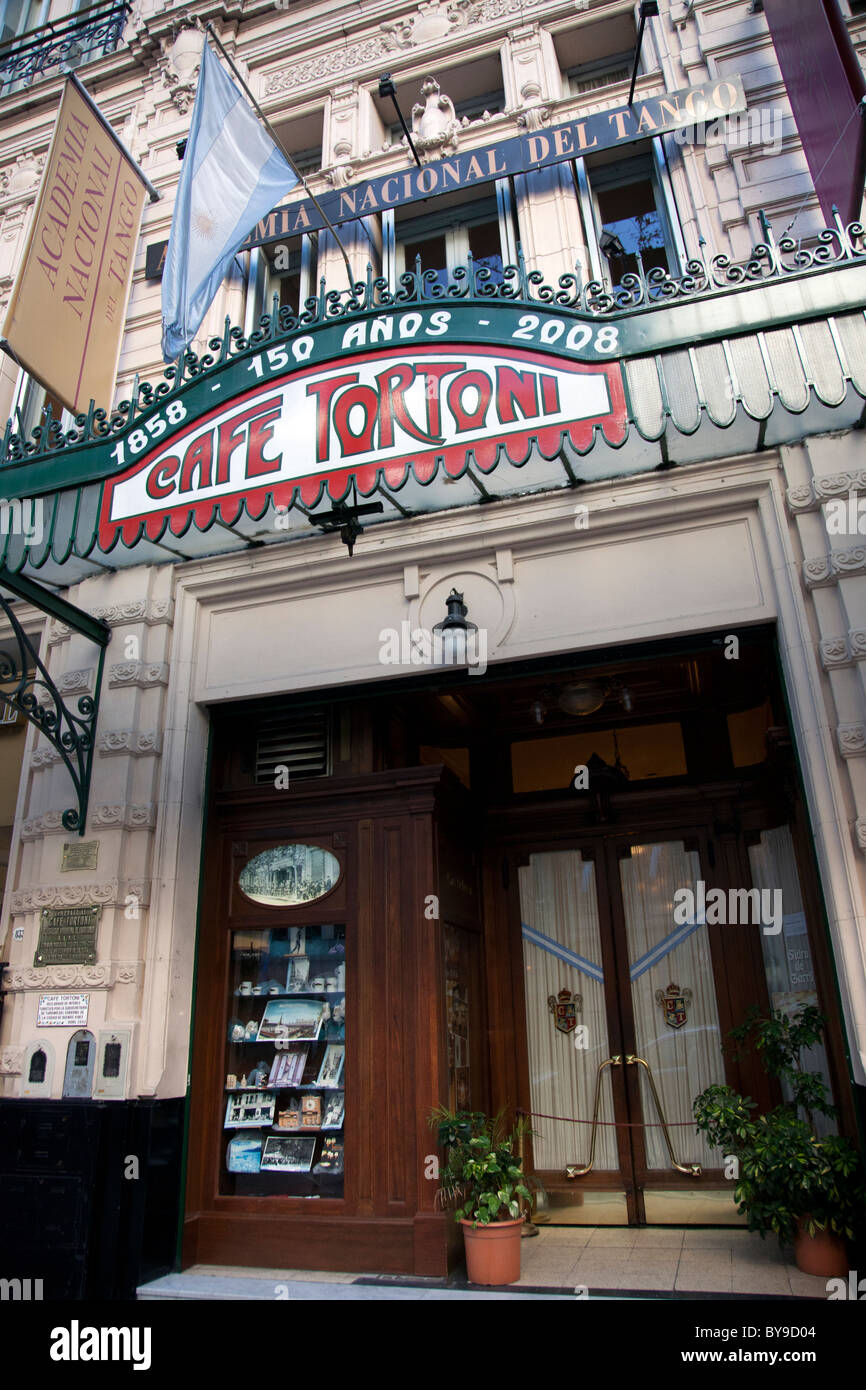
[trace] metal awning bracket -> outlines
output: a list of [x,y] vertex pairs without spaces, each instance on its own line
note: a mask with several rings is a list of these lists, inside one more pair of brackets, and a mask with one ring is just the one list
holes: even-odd
[[77,798],[77,807],[65,810],[61,820],[67,831],[84,834],[88,803],[94,746],[94,732],[97,719],[105,652],[112,633],[107,625],[21,574],[14,574],[0,565],[0,588],[29,603],[95,643],[100,648],[93,694],[79,695],[76,712],[68,705],[24,629],[10,599],[0,591],[0,608],[10,624],[15,645],[0,647],[0,682],[16,688],[0,690],[0,699],[24,715],[56,749],[71,775]]

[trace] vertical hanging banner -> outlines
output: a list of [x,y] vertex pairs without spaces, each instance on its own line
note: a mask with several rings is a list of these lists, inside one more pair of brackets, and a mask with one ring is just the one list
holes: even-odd
[[120,144],[101,112],[78,83],[67,77],[23,260],[12,293],[3,333],[11,354],[73,413],[86,411],[91,399],[107,409],[111,404],[145,191],[144,176]]
[[858,108],[866,92],[866,82],[837,0],[764,0],[764,10],[795,121],[827,226],[833,226],[832,210],[835,203],[846,225],[859,218],[866,174],[866,120]]

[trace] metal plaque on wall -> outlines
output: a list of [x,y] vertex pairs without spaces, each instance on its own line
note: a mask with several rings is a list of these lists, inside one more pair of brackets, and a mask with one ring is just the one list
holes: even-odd
[[96,949],[96,936],[101,910],[99,906],[48,908],[41,911],[39,939],[34,957],[34,966],[69,964],[94,964],[97,958]]
[[62,845],[61,872],[89,869],[96,869],[98,860],[99,840],[66,843]]

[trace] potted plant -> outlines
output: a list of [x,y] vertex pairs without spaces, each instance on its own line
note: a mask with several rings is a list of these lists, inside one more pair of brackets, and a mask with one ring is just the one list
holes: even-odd
[[531,1132],[521,1119],[511,1131],[506,1130],[501,1113],[492,1119],[481,1112],[450,1112],[443,1106],[431,1112],[430,1123],[437,1128],[438,1146],[448,1152],[440,1174],[442,1201],[454,1209],[455,1220],[463,1226],[468,1279],[473,1283],[496,1286],[515,1282],[520,1276],[521,1228],[524,1220],[520,1200],[532,1197],[525,1183],[519,1148],[522,1137]]
[[787,1083],[791,1098],[766,1114],[755,1115],[756,1103],[727,1086],[711,1085],[695,1100],[694,1111],[698,1129],[706,1134],[710,1143],[738,1160],[738,1180],[734,1195],[751,1231],[774,1232],[781,1243],[793,1242],[798,1269],[827,1277],[844,1275],[849,1268],[844,1238],[853,1239],[856,1225],[862,1220],[866,1192],[859,1155],[849,1140],[834,1134],[818,1136],[814,1115],[835,1116],[826,1085],[819,1073],[802,1069],[800,1053],[820,1041],[825,1023],[816,1008],[807,1005],[791,1018],[777,1010],[765,1019],[754,1009],[745,1023],[728,1035],[738,1043],[753,1035],[767,1073]]

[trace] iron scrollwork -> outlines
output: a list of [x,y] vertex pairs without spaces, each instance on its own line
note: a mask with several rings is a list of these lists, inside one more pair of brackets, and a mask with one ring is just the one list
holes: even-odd
[[0,592],[0,608],[11,626],[14,643],[0,647],[0,682],[7,687],[14,682],[14,689],[0,689],[0,700],[23,714],[55,748],[70,773],[77,797],[77,806],[63,811],[62,822],[66,831],[84,833],[91,776],[95,730],[104,660],[105,645],[100,646],[94,693],[79,696],[75,711],[68,705],[24,629],[9,600]]

